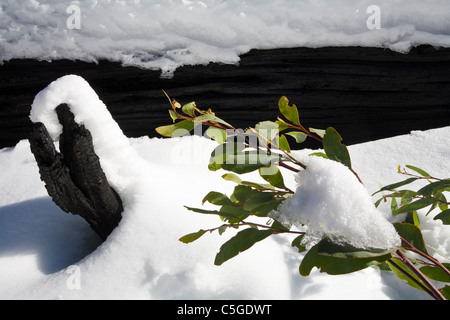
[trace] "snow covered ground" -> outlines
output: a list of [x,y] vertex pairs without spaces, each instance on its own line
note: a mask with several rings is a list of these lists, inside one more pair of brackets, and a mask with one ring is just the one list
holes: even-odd
[[124,64],[159,70],[168,77],[179,66],[188,64],[204,64],[210,62],[239,63],[239,55],[253,49],[268,49],[284,47],[363,46],[387,48],[405,53],[413,46],[424,44],[445,47],[450,47],[450,7],[447,0],[429,0],[425,1],[411,0],[379,0],[375,2],[368,0],[286,0],[278,1],[266,0],[252,1],[230,0],[148,0],[142,1],[100,0],[67,1],[47,0],[0,0],[0,62],[15,58],[28,58],[47,60],[66,58],[87,61],[96,61],[103,59],[118,61]]
[[[171,139],[126,138],[98,98],[83,81],[73,79],[64,85],[54,87],[38,97],[33,107],[32,120],[45,121],[55,138],[59,129],[52,109],[60,102],[68,102],[79,120],[93,132],[95,146],[109,181],[121,195],[125,206],[123,221],[103,244],[80,217],[63,213],[48,197],[27,140],[21,141],[15,147],[0,150],[0,299],[359,299],[427,299],[426,295],[410,288],[391,275],[371,268],[346,276],[328,276],[315,271],[305,279],[297,273],[301,257],[290,245],[291,237],[279,236],[268,239],[219,267],[213,265],[215,254],[232,233],[206,235],[191,245],[185,245],[177,240],[187,233],[219,225],[217,218],[188,212],[183,206],[199,207],[205,194],[212,190],[230,194],[234,185],[207,169],[210,152],[216,144],[211,140],[194,136]],[[76,1],[0,0],[0,63],[15,58],[50,60],[66,58],[93,61],[104,59],[162,71],[163,75],[170,76],[178,66],[212,62],[239,63],[239,55],[253,49],[267,49],[285,47],[360,46],[383,47],[404,53],[417,44],[450,47],[450,7],[447,0],[378,0],[376,6],[365,0],[285,0],[281,1],[195,0],[148,1],[90,0]],[[397,166],[408,164],[418,166],[439,177],[448,177],[450,166],[450,126],[351,146],[352,163],[370,194],[384,185],[398,181]],[[422,223],[423,233],[431,245],[450,257],[449,229],[427,217]],[[286,172],[286,182],[295,189],[294,176]],[[300,156],[306,156],[311,150],[295,151]]]
[[[102,245],[92,230],[81,218],[62,212],[49,198],[39,176],[38,169],[26,140],[19,142],[14,148],[0,149],[0,169],[3,175],[0,184],[0,298],[9,299],[294,299],[427,299],[426,295],[410,288],[390,274],[371,268],[350,275],[330,276],[314,271],[308,278],[301,277],[297,271],[301,257],[290,245],[291,236],[276,236],[257,244],[249,250],[218,267],[213,264],[214,258],[220,247],[232,234],[229,230],[223,235],[209,234],[187,246],[177,240],[185,234],[220,225],[218,218],[189,212],[182,206],[200,207],[202,199],[207,192],[214,190],[230,194],[234,185],[220,178],[222,173],[208,171],[207,166],[210,154],[216,145],[214,141],[196,136],[166,139],[144,137],[127,139],[112,119],[103,104],[85,81],[78,77],[65,77],[52,85],[36,97],[31,118],[35,121],[43,121],[55,138],[60,129],[54,117],[53,109],[63,100],[69,103],[79,122],[83,122],[93,135],[94,144],[110,184],[116,188],[124,202],[123,221]],[[371,194],[381,186],[398,181],[397,165],[411,164],[423,168],[437,177],[447,177],[450,170],[450,127],[425,131],[415,131],[408,135],[360,144],[349,147],[353,165]],[[450,231],[439,222],[427,217],[422,223],[424,236],[429,244],[450,256]],[[294,175],[286,173],[285,178],[290,187],[295,186]],[[294,151],[299,156],[306,156],[311,150]]]

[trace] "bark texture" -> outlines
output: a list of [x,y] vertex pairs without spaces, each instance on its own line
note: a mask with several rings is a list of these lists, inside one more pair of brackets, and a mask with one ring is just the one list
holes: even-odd
[[99,159],[94,150],[91,134],[83,125],[78,125],[74,120],[74,116],[70,111],[67,105],[62,105],[56,108],[59,120],[63,126],[63,131],[60,137],[59,151],[56,150],[55,145],[43,123],[35,123],[29,140],[32,152],[36,159],[41,177],[45,184],[48,193],[54,201],[63,211],[77,215],[85,219],[96,233],[105,241],[108,236],[120,222],[123,209],[120,197],[108,183],[106,176],[101,167]]

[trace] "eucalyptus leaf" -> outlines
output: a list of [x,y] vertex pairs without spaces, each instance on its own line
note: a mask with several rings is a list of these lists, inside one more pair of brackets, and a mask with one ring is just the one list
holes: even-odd
[[342,143],[341,145],[342,138],[337,132],[334,128],[331,127],[327,129],[325,134],[323,138],[323,145],[325,152],[330,160],[338,161],[346,166],[351,170],[351,162],[349,153],[346,147]]
[[412,224],[406,223],[395,223],[393,224],[398,234],[404,239],[410,243],[415,247],[421,251],[427,254],[428,254],[424,240],[421,232],[419,228]]
[[450,225],[450,209],[447,209],[438,214],[434,217],[434,220],[440,220],[442,221],[444,225]]
[[157,127],[156,130],[160,135],[167,137],[177,137],[185,135],[194,129],[195,125],[193,121],[187,120],[183,120],[181,121],[171,125]]
[[291,136],[296,140],[297,143],[301,143],[305,141],[307,137],[307,136],[304,132],[296,131],[292,131],[294,132],[289,132],[285,134]]
[[295,105],[289,106],[289,100],[284,96],[282,97],[281,97],[278,104],[280,112],[281,112],[286,119],[290,121],[294,124],[296,125],[300,125],[298,109]]
[[223,263],[236,256],[240,253],[252,247],[256,243],[263,240],[272,234],[272,230],[260,230],[253,228],[248,228],[239,232],[233,237],[228,241],[222,245],[219,251],[216,256],[214,263],[216,265],[222,265]]
[[199,231],[194,233],[188,234],[180,238],[179,241],[180,241],[186,244],[193,242],[198,239],[208,231],[204,230],[201,230]]
[[277,188],[283,189],[287,189],[286,188],[283,177],[281,173],[281,172],[277,166],[272,165],[270,168],[261,168],[260,167],[259,172],[262,178],[268,182],[273,186]]
[[361,270],[371,266],[377,265],[387,260],[391,257],[391,254],[371,257],[354,259],[348,258],[339,258],[319,253],[320,242],[310,249],[303,258],[299,268],[300,275],[308,276],[314,267],[318,268],[322,272],[332,275],[346,274]]

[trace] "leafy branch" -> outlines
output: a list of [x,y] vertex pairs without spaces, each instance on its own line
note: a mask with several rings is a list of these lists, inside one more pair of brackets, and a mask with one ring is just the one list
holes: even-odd
[[[203,206],[206,202],[220,208],[215,210],[186,207],[190,211],[202,214],[217,215],[222,222],[220,226],[188,234],[180,238],[181,242],[188,244],[197,240],[207,233],[217,232],[222,235],[228,228],[237,229],[243,228],[222,245],[213,263],[220,265],[268,237],[278,234],[292,234],[297,236],[292,242],[292,246],[297,248],[299,253],[305,253],[299,268],[300,275],[308,276],[314,267],[329,274],[344,274],[375,266],[387,271],[391,271],[410,285],[425,292],[435,299],[445,299],[450,297],[450,286],[446,285],[438,290],[434,282],[450,283],[449,264],[439,262],[428,253],[420,228],[419,210],[431,206],[427,214],[435,210],[442,210],[434,218],[442,221],[445,226],[450,223],[449,203],[444,193],[450,190],[450,179],[439,179],[416,167],[407,165],[414,173],[399,168],[399,173],[408,176],[407,179],[384,187],[375,193],[383,192],[383,196],[375,203],[376,207],[383,201],[391,200],[392,215],[406,214],[405,222],[393,224],[402,241],[402,246],[386,250],[371,248],[356,248],[350,245],[336,244],[326,237],[307,250],[304,243],[305,232],[290,229],[270,215],[286,199],[293,196],[295,192],[286,186],[280,167],[296,173],[308,168],[292,155],[288,139],[293,139],[298,143],[303,143],[309,137],[322,143],[324,152],[318,152],[311,154],[342,163],[362,182],[357,173],[353,170],[349,153],[340,136],[334,128],[330,127],[325,130],[311,128],[307,129],[301,124],[298,109],[295,105],[289,105],[289,100],[285,97],[281,97],[278,103],[280,114],[275,121],[263,121],[245,130],[237,129],[227,122],[216,116],[211,109],[200,110],[193,101],[183,106],[164,92],[169,100],[171,107],[169,111],[173,124],[156,128],[157,132],[166,137],[173,137],[186,134],[201,125],[207,126],[206,135],[217,142],[218,146],[212,151],[208,167],[212,171],[224,170],[223,179],[235,183],[235,188],[230,196],[216,191],[209,192],[202,201]],[[417,191],[397,189],[418,180],[429,183]],[[245,181],[239,175],[257,171],[264,182]],[[255,223],[254,219],[265,219],[267,223]],[[254,217],[252,221],[248,221],[248,217]],[[416,257],[426,258],[427,262]]]

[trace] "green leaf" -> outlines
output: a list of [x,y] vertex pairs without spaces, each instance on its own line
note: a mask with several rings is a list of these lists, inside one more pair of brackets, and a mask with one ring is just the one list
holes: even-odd
[[297,143],[301,143],[305,141],[307,137],[307,135],[303,132],[296,131],[292,132],[289,132],[285,134],[291,136],[295,139]]
[[446,285],[444,288],[440,289],[440,291],[445,298],[445,299],[450,300],[450,286]]
[[208,168],[213,171],[216,171],[222,168],[223,164],[226,162],[228,157],[241,153],[246,147],[243,143],[226,142],[216,147],[211,154],[210,161]]
[[274,122],[278,125],[278,128],[280,132],[287,129],[289,126],[287,125],[285,121],[279,118],[277,119],[280,119]]
[[178,116],[173,110],[169,110],[169,114],[174,123],[176,122],[174,121],[178,119]]
[[388,190],[394,190],[399,187],[404,185],[409,184],[417,180],[419,178],[409,178],[403,181],[388,185],[382,188],[373,194],[374,195],[377,193]]
[[297,248],[299,253],[301,253],[307,251],[306,247],[302,244],[302,243],[304,236],[305,235],[300,235],[293,240],[291,244],[292,247],[296,247]]
[[219,210],[220,212],[220,216],[231,223],[238,223],[245,219],[250,215],[250,211],[246,210],[242,207],[234,205],[225,205]]
[[292,122],[293,124],[300,125],[298,110],[296,106],[295,105],[289,106],[289,101],[287,97],[283,96],[284,97],[281,97],[278,103],[279,109],[280,111],[286,119]]
[[232,173],[227,173],[221,176],[225,180],[234,182],[241,185],[242,181],[243,180],[236,175]]
[[202,205],[203,204],[207,201],[211,203],[212,204],[220,206],[227,205],[231,205],[233,204],[231,200],[224,194],[217,192],[212,191],[207,194],[202,201]]
[[315,133],[320,137],[323,139],[325,135],[326,131],[326,130],[314,128],[309,128],[309,131],[313,133]]
[[357,248],[349,244],[343,245],[337,244],[332,242],[327,239],[323,239],[318,245],[318,254],[323,255],[329,256],[337,258],[348,258],[357,259],[378,257],[387,255],[399,248],[385,249],[374,249],[376,248],[365,249]]
[[230,128],[234,127],[225,121],[219,118],[213,114],[204,114],[195,118],[195,121],[200,122],[207,122],[224,124]]
[[434,203],[434,200],[430,198],[423,198],[408,204],[401,207],[397,210],[396,215],[398,214],[416,211],[420,209],[424,208]]
[[220,144],[224,143],[227,137],[226,131],[225,130],[213,127],[209,127],[206,131],[206,135]]
[[395,223],[393,224],[398,234],[404,239],[410,243],[419,250],[427,254],[428,254],[424,240],[421,232],[419,228],[414,225],[407,223]]
[[309,154],[309,156],[316,156],[321,157],[327,159],[329,159],[327,155],[325,153],[321,152],[317,152]]
[[418,190],[417,193],[426,197],[430,196],[434,193],[439,190],[446,189],[444,188],[450,187],[450,179],[445,179],[447,180],[443,180],[431,183],[424,187]]
[[284,182],[283,176],[282,176],[281,172],[277,166],[272,165],[268,168],[261,168],[260,167],[259,172],[262,178],[268,182],[273,186],[282,189],[286,189]]
[[240,253],[248,249],[258,242],[263,240],[272,234],[272,230],[260,230],[253,228],[249,228],[239,232],[233,237],[228,241],[222,245],[215,259],[214,264],[217,265],[221,265],[228,260],[236,256]]
[[255,129],[258,134],[258,138],[260,142],[262,145],[266,145],[267,143],[271,143],[277,136],[278,138],[279,130],[279,126],[277,123],[270,121],[264,121],[257,124],[256,123]]
[[[433,280],[438,281],[450,283],[450,276],[443,270],[439,267],[435,266],[424,266],[420,268],[420,271],[424,274],[429,278]],[[444,267],[449,268],[449,263],[445,264],[444,263]]]
[[244,209],[250,211],[254,210],[260,206],[265,204],[273,200],[274,196],[273,193],[269,192],[259,192],[255,194],[254,194],[248,198],[246,200],[244,204]]
[[161,135],[167,137],[177,137],[185,135],[195,128],[195,123],[189,120],[183,120],[181,121],[176,123],[172,125],[163,126],[156,128],[156,131]]
[[410,165],[406,165],[406,167],[413,170],[421,175],[425,177],[430,177],[430,174],[429,174],[425,171],[417,167]]
[[300,274],[304,276],[308,276],[314,267],[319,268],[321,272],[324,272],[331,275],[346,274],[361,270],[371,266],[377,265],[389,259],[392,256],[389,254],[365,258],[351,259],[339,258],[322,254],[319,254],[319,247],[321,244],[320,242],[309,250],[302,260],[299,270]]
[[227,156],[224,163],[222,164],[222,168],[225,170],[234,172],[240,174],[248,173],[259,169],[273,163],[279,163],[281,156],[278,154],[272,153],[268,153],[264,151],[260,150],[254,150],[250,151],[242,152],[235,154]]
[[447,209],[438,214],[434,217],[434,220],[438,220],[438,219],[442,221],[444,225],[450,225],[450,209]]
[[[412,278],[413,278],[420,283],[421,283],[420,279],[407,267],[400,260],[396,258],[391,258],[390,261],[392,261],[404,271],[402,272],[396,268],[393,264],[389,263],[388,262],[389,267],[394,274],[401,280],[405,280],[406,281],[408,285],[419,290],[423,291],[424,290],[411,279]],[[409,276],[409,277],[404,274],[403,272],[406,272]]]
[[281,135],[278,140],[278,147],[279,149],[284,151],[288,153],[292,152],[291,151],[289,144],[285,136],[286,135]]
[[198,239],[208,231],[204,230],[201,230],[199,231],[194,233],[188,234],[180,238],[179,241],[180,241],[186,244],[193,242]]
[[337,132],[334,128],[330,127],[326,131],[325,135],[323,139],[323,146],[326,153],[329,159],[340,162],[346,166],[351,170],[351,162],[349,153],[346,147],[342,143],[341,145],[342,138]]
[[196,115],[195,114],[195,110],[196,106],[195,102],[193,102],[183,105],[182,110],[185,114],[192,116]]

